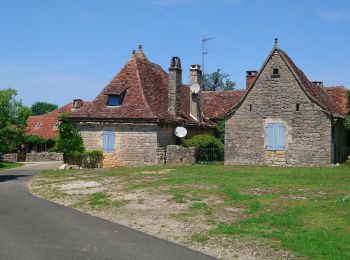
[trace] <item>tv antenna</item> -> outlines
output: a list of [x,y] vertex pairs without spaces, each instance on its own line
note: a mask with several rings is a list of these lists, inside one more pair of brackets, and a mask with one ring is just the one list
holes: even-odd
[[206,44],[209,40],[213,40],[215,38],[211,37],[203,37],[202,40],[202,75],[204,75],[204,65],[205,61],[204,63],[205,55],[207,55],[209,53],[206,49]]

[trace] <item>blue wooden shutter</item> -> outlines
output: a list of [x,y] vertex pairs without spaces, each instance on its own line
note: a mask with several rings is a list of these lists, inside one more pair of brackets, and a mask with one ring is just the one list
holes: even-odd
[[267,150],[274,150],[274,125],[272,124],[268,124],[266,129],[267,143],[267,147],[266,145]]
[[276,131],[275,137],[276,139],[276,150],[284,150],[285,148],[285,128],[284,124],[277,124],[275,125]]
[[109,130],[105,130],[104,132],[103,130],[103,148],[104,152],[113,152],[115,149],[115,138],[114,131]]

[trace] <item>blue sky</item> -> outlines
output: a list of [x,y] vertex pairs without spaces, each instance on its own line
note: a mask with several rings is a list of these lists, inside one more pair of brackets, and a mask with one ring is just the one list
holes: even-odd
[[188,69],[190,64],[201,63],[201,38],[204,36],[216,38],[208,43],[207,48],[210,53],[206,57],[206,71],[211,72],[220,67],[224,73],[229,73],[239,89],[245,87],[245,70],[258,70],[273,46],[273,38],[278,37],[280,47],[287,52],[298,66],[306,73],[310,80],[324,81],[325,85],[344,85],[350,87],[350,1],[344,0],[200,0],[131,0],[127,1],[87,0],[60,0],[54,1],[34,0],[28,1],[8,0],[0,0],[0,89],[10,87],[16,88],[25,105],[30,105],[36,101],[46,101],[62,105],[77,97],[91,101],[130,58],[132,49],[136,49],[138,44],[142,44],[146,55],[152,61],[167,69],[171,56],[181,56],[183,71],[183,81],[188,83]]

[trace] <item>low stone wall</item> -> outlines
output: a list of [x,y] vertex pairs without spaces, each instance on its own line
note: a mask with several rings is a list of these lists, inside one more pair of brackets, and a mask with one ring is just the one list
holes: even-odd
[[15,153],[12,153],[8,154],[4,154],[3,157],[3,161],[6,162],[17,162],[17,154]]
[[48,152],[45,152],[41,153],[27,153],[26,156],[26,160],[27,162],[44,161],[63,161],[63,155],[62,153]]
[[197,149],[195,148],[187,148],[182,146],[176,145],[168,145],[166,149],[166,163],[169,164],[187,164],[187,165],[196,163],[196,153]]

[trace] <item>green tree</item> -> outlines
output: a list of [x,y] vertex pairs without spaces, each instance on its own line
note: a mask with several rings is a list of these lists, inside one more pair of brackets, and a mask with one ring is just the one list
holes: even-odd
[[219,121],[215,130],[215,136],[223,143],[225,143],[225,120],[223,119]]
[[0,90],[0,152],[6,153],[14,151],[18,149],[24,138],[24,132],[27,118],[31,115],[31,110],[23,105],[20,100],[16,99],[17,93],[18,92],[14,89],[9,88],[7,89]]
[[202,84],[203,90],[208,91],[215,91],[234,90],[236,83],[231,80],[230,79],[230,74],[223,73],[222,74],[220,69],[216,69],[218,70],[210,74],[204,74],[202,80]]
[[58,131],[59,135],[57,139],[56,148],[57,151],[64,153],[64,155],[67,155],[79,152],[79,153],[84,152],[85,148],[84,147],[83,140],[80,134],[74,127],[71,122],[68,121],[66,112],[59,115],[59,119],[60,123],[58,127]]
[[46,114],[58,108],[58,106],[57,105],[45,102],[35,102],[31,107],[31,109],[34,115],[41,115]]

